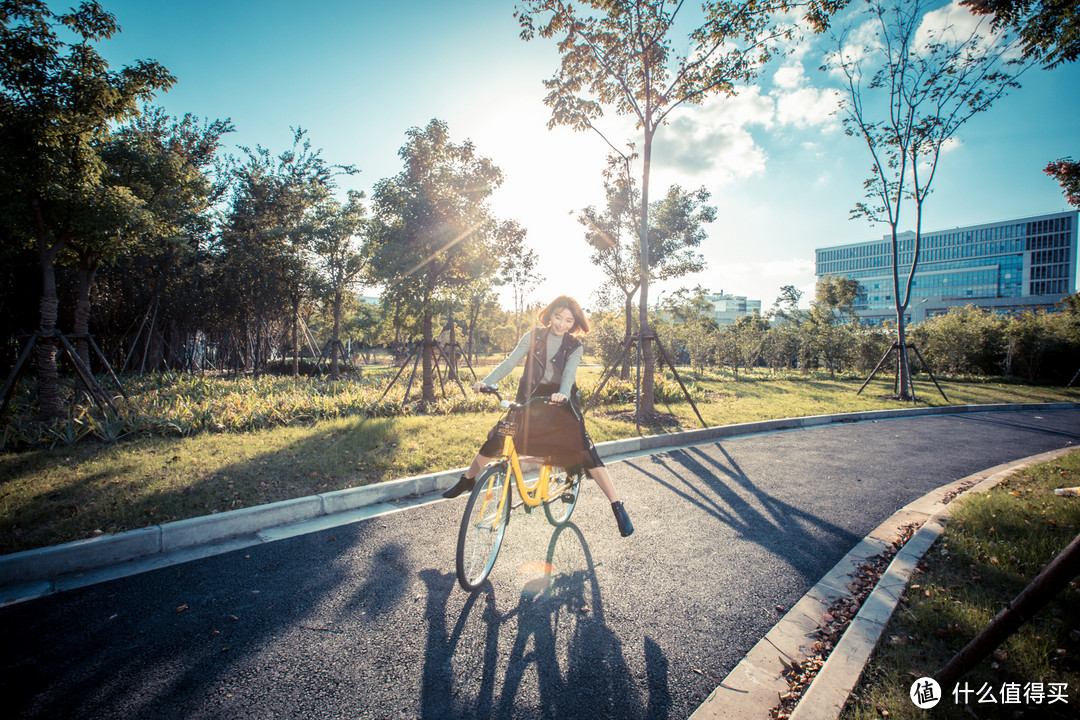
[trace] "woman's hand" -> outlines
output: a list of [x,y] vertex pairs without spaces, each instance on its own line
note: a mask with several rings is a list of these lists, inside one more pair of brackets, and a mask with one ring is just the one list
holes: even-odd
[[564,402],[568,399],[566,395],[556,392],[551,395],[551,401],[555,403],[559,403]]
[[472,387],[475,392],[479,392],[487,386],[481,381],[477,381]]

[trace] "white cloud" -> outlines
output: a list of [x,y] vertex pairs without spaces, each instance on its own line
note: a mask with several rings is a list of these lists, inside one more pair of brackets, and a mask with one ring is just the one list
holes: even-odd
[[806,81],[804,69],[801,64],[789,64],[778,69],[774,75],[773,80],[775,86],[782,89],[789,90],[797,88]]
[[708,175],[711,180],[722,184],[751,176],[764,171],[766,156],[764,151],[755,141],[748,128],[755,126],[771,129],[774,121],[775,109],[772,99],[761,94],[760,87],[744,87],[735,96],[713,96],[700,105],[681,108],[674,113],[668,125],[657,132],[654,150],[654,161],[678,172],[691,176]]
[[839,126],[836,116],[840,96],[836,90],[829,88],[820,89],[811,87],[804,87],[788,92],[777,93],[777,119],[781,124],[792,125],[798,128],[819,127],[825,130],[836,130]]

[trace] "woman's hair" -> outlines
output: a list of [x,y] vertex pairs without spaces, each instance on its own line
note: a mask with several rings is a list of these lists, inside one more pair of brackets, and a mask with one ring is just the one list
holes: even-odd
[[570,310],[575,320],[574,324],[570,330],[570,334],[576,336],[585,336],[590,330],[590,324],[579,304],[570,296],[562,295],[557,297],[537,314],[538,321],[545,327],[549,325],[552,314],[561,309],[565,308]]

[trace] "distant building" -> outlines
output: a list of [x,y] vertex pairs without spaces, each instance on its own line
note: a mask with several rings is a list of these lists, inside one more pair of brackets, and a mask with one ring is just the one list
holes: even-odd
[[[906,321],[915,324],[928,317],[946,313],[952,307],[971,305],[1007,312],[1054,308],[1059,299],[1076,292],[1076,264],[1078,229],[1078,211],[1069,211],[923,233]],[[854,308],[862,321],[874,324],[895,319],[890,234],[881,240],[816,249],[816,275],[819,280],[826,276],[846,276],[858,280],[866,295]],[[901,293],[905,285],[914,252],[915,233],[908,231],[898,235]]]
[[379,297],[365,296],[359,295],[355,297],[360,304],[374,305],[378,305],[381,303],[381,299]]
[[713,305],[713,317],[717,323],[721,327],[733,324],[739,317],[750,314],[761,314],[761,300],[749,300],[744,296],[729,295],[722,292],[710,294],[704,298]]

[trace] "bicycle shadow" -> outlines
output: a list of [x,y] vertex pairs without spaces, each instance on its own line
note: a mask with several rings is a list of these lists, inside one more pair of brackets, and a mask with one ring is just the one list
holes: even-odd
[[622,642],[607,623],[593,559],[581,530],[571,522],[555,530],[541,559],[520,564],[515,583],[518,594],[516,605],[500,613],[497,593],[512,597],[501,578],[497,579],[500,591],[489,581],[469,596],[455,618],[448,608],[458,591],[454,574],[431,569],[419,573],[428,587],[428,636],[421,692],[421,718],[501,718],[512,717],[569,718],[667,718],[670,701],[667,659],[655,640],[644,638],[648,697],[643,700],[641,690],[635,685]]

